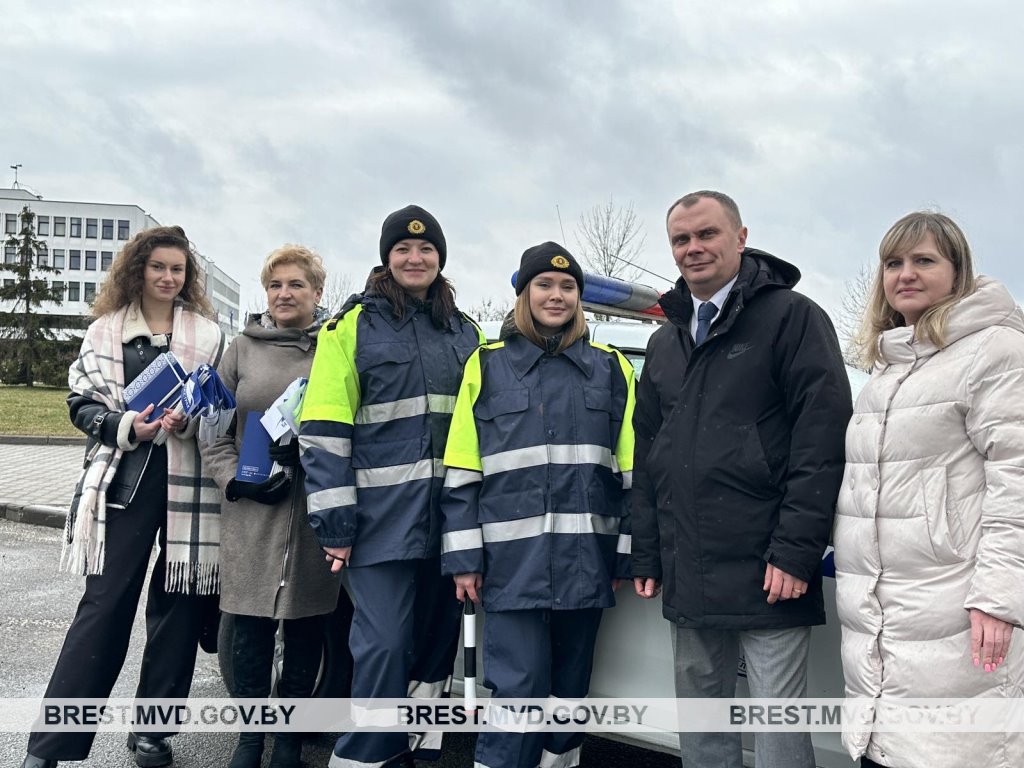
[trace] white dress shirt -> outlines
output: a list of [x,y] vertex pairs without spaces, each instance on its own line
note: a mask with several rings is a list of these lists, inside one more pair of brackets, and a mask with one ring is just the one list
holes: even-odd
[[[738,273],[732,279],[708,300],[716,306],[717,310],[715,315],[711,321],[711,325],[714,325],[721,313],[722,308],[728,296],[738,277]],[[705,303],[705,300],[699,299],[691,294],[691,299],[693,303],[693,313],[690,324],[690,331],[691,337],[695,339],[698,322],[698,310],[701,304]]]

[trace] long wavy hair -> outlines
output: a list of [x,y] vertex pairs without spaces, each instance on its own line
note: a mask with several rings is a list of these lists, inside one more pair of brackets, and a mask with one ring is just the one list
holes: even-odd
[[[438,328],[447,328],[458,311],[455,301],[456,293],[454,287],[440,271],[428,289],[427,298],[430,308],[432,323]],[[405,315],[409,302],[412,298],[395,279],[390,269],[378,267],[371,273],[366,286],[368,294],[378,295],[388,300],[396,317],[401,318]]]
[[[546,348],[546,342],[545,338],[538,329],[530,308],[529,297],[530,287],[528,284],[526,288],[517,298],[513,310],[513,317],[516,327],[523,336],[541,348]],[[562,352],[578,340],[586,335],[588,330],[582,306],[582,301],[578,301],[572,317],[562,328],[562,337],[555,354]]]
[[945,334],[949,313],[958,302],[975,291],[976,285],[971,249],[963,232],[953,220],[941,213],[926,211],[918,211],[906,215],[896,222],[883,237],[879,247],[879,262],[860,329],[854,341],[858,356],[866,369],[872,368],[880,359],[879,336],[887,330],[907,325],[904,316],[891,307],[885,297],[883,279],[885,263],[891,257],[905,253],[917,246],[928,232],[933,236],[939,253],[950,261],[954,268],[954,280],[952,293],[927,309],[915,323],[915,337],[926,340],[941,350],[945,345]]
[[180,226],[160,226],[141,231],[127,243],[114,260],[107,278],[102,285],[92,308],[93,314],[98,317],[120,309],[132,303],[141,301],[146,264],[154,249],[160,247],[169,247],[177,249],[184,253],[186,258],[185,280],[182,289],[174,301],[182,303],[186,309],[211,318],[216,316],[199,279],[198,257],[184,231]]

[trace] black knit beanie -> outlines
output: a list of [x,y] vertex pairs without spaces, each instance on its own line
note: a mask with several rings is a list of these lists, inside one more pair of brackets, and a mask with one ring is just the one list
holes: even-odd
[[405,239],[423,239],[433,244],[437,249],[439,257],[439,269],[443,270],[446,262],[446,241],[442,230],[436,219],[424,209],[415,205],[409,205],[388,215],[383,224],[379,247],[382,264],[387,267],[389,254],[395,243]]
[[522,256],[516,281],[515,290],[517,296],[523,292],[531,280],[539,274],[550,271],[566,272],[575,279],[581,294],[584,286],[584,278],[582,270],[578,263],[568,251],[557,243],[549,241],[527,249]]

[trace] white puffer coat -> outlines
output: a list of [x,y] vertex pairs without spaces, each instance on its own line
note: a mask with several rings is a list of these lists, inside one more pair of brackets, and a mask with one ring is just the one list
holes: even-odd
[[[858,399],[846,438],[847,462],[834,533],[838,611],[842,626],[842,659],[848,696],[874,700],[874,718],[881,722],[909,714],[898,698],[1024,697],[1024,504],[1024,317],[1006,288],[982,276],[976,291],[953,307],[948,319],[945,349],[912,338],[912,327],[886,331],[880,339],[882,360]],[[1024,767],[1024,733],[886,732],[864,725],[844,724],[843,743],[855,759],[863,754],[883,765],[904,768],[959,768],[970,765],[1004,768]],[[969,609],[976,608],[1015,625],[1009,655],[994,673],[972,666]]]

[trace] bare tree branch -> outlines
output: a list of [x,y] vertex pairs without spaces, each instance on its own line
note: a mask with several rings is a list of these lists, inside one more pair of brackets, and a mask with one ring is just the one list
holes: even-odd
[[502,301],[496,301],[492,298],[488,297],[466,310],[466,314],[478,322],[495,321],[500,321],[504,319],[513,306],[513,302],[508,300]]
[[617,206],[611,197],[606,204],[597,205],[581,214],[575,232],[579,256],[590,270],[600,275],[618,278],[627,281],[636,281],[642,272],[629,264],[636,262],[647,238],[631,201],[625,206]]
[[836,331],[842,348],[844,360],[850,367],[862,368],[861,355],[862,351],[857,344],[857,338],[869,300],[874,279],[874,272],[869,264],[862,264],[856,276],[844,282],[844,293],[840,310],[836,318]]

